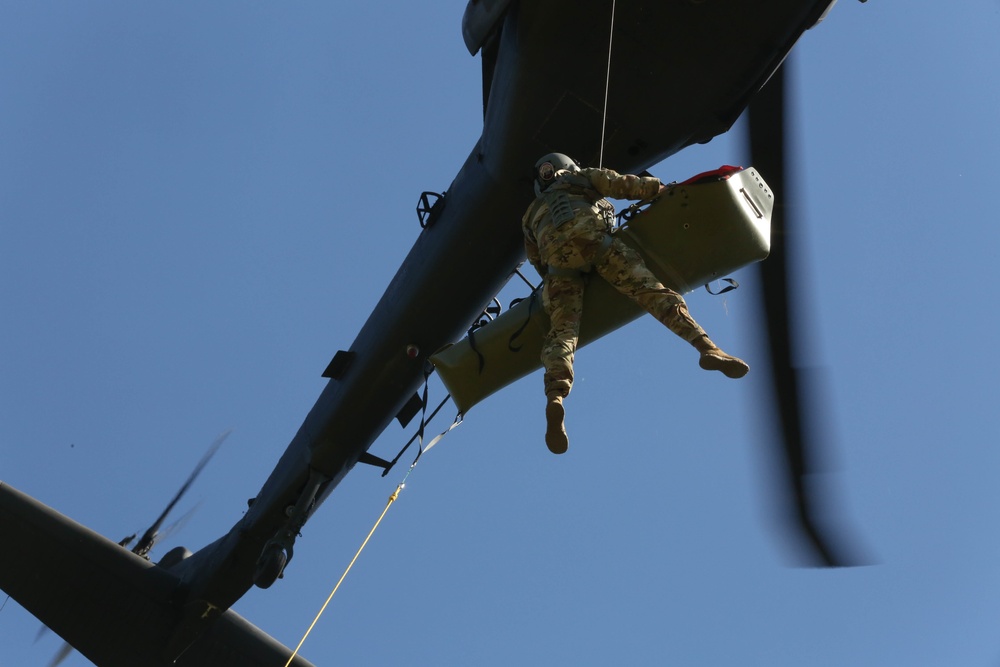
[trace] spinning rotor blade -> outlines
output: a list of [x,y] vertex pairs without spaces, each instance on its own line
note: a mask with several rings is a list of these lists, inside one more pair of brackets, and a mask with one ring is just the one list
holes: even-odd
[[[216,438],[189,477],[161,514],[152,525],[148,528],[132,551],[137,555],[145,557],[156,543],[179,529],[190,518],[197,506],[172,524],[162,534],[158,531],[170,512],[192,484],[232,431],[228,430]],[[66,641],[47,667],[58,667],[75,649]],[[120,546],[126,547],[135,538],[134,534],[119,542]],[[50,630],[44,624],[36,637],[36,642]]]
[[200,502],[179,518],[174,521],[156,535],[154,544],[166,539],[175,533],[180,531],[186,524],[200,507]]
[[158,531],[168,515],[186,492],[231,432],[228,430],[216,438],[189,477],[155,522],[148,528],[132,551],[137,555],[144,556],[148,553],[160,537]]
[[53,658],[47,667],[57,667],[70,655],[71,655],[74,649],[70,644],[64,643],[60,649]]
[[792,347],[796,309],[789,291],[789,237],[795,233],[796,223],[786,205],[789,200],[786,178],[787,153],[785,127],[786,62],[775,73],[749,105],[749,131],[752,162],[776,195],[771,226],[771,248],[769,258],[759,264],[762,302],[767,324],[767,335],[771,366],[775,414],[780,421],[783,446],[783,472],[796,506],[788,518],[791,528],[807,541],[819,566],[846,566],[861,564],[847,536],[822,523],[818,512],[830,509],[832,504],[819,486],[816,476],[818,451],[815,428],[804,416],[808,398],[803,378],[793,360]]
[[[58,667],[74,650],[72,646],[67,642],[63,642],[60,648],[49,663],[48,667]],[[35,642],[37,645],[37,642],[51,631],[47,626],[43,624],[36,635]]]

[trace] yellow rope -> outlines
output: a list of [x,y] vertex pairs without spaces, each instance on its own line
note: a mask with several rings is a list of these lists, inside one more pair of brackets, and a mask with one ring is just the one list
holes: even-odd
[[356,561],[385,516],[391,506],[405,486],[406,481],[414,469],[422,454],[431,448],[437,443],[449,432],[457,426],[462,423],[462,414],[459,413],[450,427],[438,435],[424,448],[421,434],[419,443],[420,453],[412,463],[401,481],[388,500],[386,506],[335,586],[284,666],[290,667],[302,646]]
[[389,498],[385,508],[376,522],[339,580],[324,603],[299,643],[286,663],[285,667],[290,666],[307,638],[351,569],[389,509],[392,504],[398,497],[405,484],[401,482]]

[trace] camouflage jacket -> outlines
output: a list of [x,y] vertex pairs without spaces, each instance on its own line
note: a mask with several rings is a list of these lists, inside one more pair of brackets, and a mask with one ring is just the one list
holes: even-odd
[[545,258],[551,257],[567,239],[582,234],[606,233],[610,230],[615,208],[604,197],[619,199],[647,199],[655,196],[661,185],[660,179],[618,173],[610,169],[584,168],[577,172],[563,171],[557,174],[555,181],[529,206],[522,219],[526,256],[541,276],[546,273],[548,263]]

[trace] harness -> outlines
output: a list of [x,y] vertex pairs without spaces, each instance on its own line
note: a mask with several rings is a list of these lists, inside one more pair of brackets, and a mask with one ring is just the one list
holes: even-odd
[[[578,211],[591,211],[596,206],[608,232],[596,254],[595,261],[601,261],[612,244],[611,232],[614,227],[614,206],[593,188],[588,178],[571,172],[562,172],[554,183],[533,202],[528,217],[533,232],[537,238],[550,227],[557,229],[576,219]],[[547,273],[554,276],[574,276],[588,273],[593,269],[592,265],[581,269],[570,269],[547,266]]]
[[[528,215],[532,229],[537,237],[547,226],[552,225],[557,229],[566,223],[575,219],[577,211],[590,209],[595,206],[599,209],[599,213],[607,225],[609,230],[614,227],[614,206],[594,188],[586,177],[570,172],[565,171],[559,174],[557,181],[548,187],[533,203]],[[547,221],[544,215],[546,211],[550,214]]]

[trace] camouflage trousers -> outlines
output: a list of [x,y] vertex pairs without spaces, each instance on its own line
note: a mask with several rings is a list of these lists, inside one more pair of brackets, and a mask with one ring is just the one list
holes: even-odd
[[[607,233],[603,231],[578,237],[553,258],[556,269],[573,269],[586,271],[589,267],[620,292],[634,301],[678,336],[691,343],[705,336],[705,332],[688,313],[686,303],[680,294],[662,284],[649,270],[638,253],[619,239],[611,236],[611,245],[602,253]],[[542,294],[543,306],[552,323],[542,346],[541,359],[545,370],[544,385],[546,395],[566,397],[570,392],[574,378],[573,365],[582,316],[586,276],[580,273],[558,271],[546,273]]]

